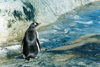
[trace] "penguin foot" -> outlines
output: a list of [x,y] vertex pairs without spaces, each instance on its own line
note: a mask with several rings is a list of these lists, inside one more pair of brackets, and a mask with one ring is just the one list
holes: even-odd
[[24,59],[29,61],[31,59],[27,57]]
[[35,59],[39,58],[37,57],[37,56],[33,58]]

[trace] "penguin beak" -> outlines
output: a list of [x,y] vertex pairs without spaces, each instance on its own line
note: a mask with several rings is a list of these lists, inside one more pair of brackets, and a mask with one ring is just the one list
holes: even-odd
[[40,24],[42,23],[38,23],[38,27]]

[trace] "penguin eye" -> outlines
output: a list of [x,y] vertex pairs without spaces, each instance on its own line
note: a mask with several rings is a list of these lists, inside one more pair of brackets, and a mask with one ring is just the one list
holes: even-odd
[[37,25],[35,22],[34,25]]

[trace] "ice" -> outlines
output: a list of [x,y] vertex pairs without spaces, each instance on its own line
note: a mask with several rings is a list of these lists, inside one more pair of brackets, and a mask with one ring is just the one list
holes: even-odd
[[0,47],[0,58],[4,57],[11,56],[18,54],[22,52],[21,49],[22,49],[20,45],[16,45],[12,46],[8,46],[4,48]]
[[[7,2],[1,2],[0,5],[0,9],[5,10],[3,9],[7,9],[10,10],[8,9],[14,10],[14,8],[17,9],[21,9],[20,5],[21,7],[23,5],[21,1],[19,0],[18,0],[15,2],[12,0],[11,0]],[[3,5],[3,6],[2,7],[2,5]],[[16,5],[16,6],[15,7],[15,5]],[[10,7],[11,6],[13,7]]]
[[74,19],[80,19],[82,18],[78,15],[73,16]]
[[69,33],[70,29],[68,28],[69,29],[64,29],[64,33]]
[[9,52],[7,50],[2,48],[1,50],[0,48],[0,58],[7,56],[7,52]]
[[10,50],[17,50],[21,49],[21,45],[13,45],[15,46],[11,46],[5,47],[5,49]]
[[75,21],[82,24],[93,24],[93,21],[89,21],[85,22],[86,21],[82,22],[84,21]]

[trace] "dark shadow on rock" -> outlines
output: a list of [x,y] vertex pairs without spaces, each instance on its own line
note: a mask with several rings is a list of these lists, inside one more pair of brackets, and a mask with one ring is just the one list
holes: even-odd
[[24,59],[23,55],[19,55],[14,57],[17,59]]
[[100,62],[100,57],[94,56],[88,56],[84,57],[80,57],[88,60],[97,61],[95,62]]
[[5,56],[9,59],[14,58],[20,59],[24,59],[23,55],[19,52],[19,53],[12,51],[14,50],[8,50],[7,48],[7,54],[6,55],[8,56]]
[[85,45],[75,48],[71,49],[71,51],[75,51],[80,52],[86,54],[93,55],[100,54],[100,43],[86,43]]
[[49,53],[60,54],[65,53],[65,51],[63,50],[58,50],[56,51],[57,50],[53,51],[50,50],[49,52],[49,50],[45,52]]
[[30,20],[28,21],[33,20],[34,20],[35,15],[34,12],[35,14],[35,9],[31,3],[29,2],[25,3],[27,2],[24,2],[22,3],[26,6],[23,6],[23,10],[25,15],[26,15],[26,20]]
[[18,18],[18,20],[22,20],[22,12],[17,10],[14,10],[13,14],[16,19]]
[[100,39],[100,35],[95,35],[93,36],[89,37],[91,38],[95,38]]

